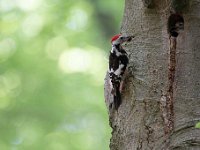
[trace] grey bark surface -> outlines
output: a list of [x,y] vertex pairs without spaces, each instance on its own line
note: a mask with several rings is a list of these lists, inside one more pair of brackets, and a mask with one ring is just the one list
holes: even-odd
[[[175,62],[174,80],[169,79],[171,51],[174,45],[170,46],[171,40],[167,31],[167,24],[168,18],[173,10],[174,1],[166,0],[164,1],[154,0],[152,6],[150,0],[146,5],[144,0],[126,0],[125,4],[124,19],[123,17],[121,32],[126,35],[136,35],[135,39],[124,47],[129,55],[130,62],[128,67],[128,71],[124,83],[125,88],[122,93],[122,103],[117,111],[108,109],[110,120],[110,125],[113,129],[110,144],[110,150],[191,150],[200,150],[200,130],[193,127],[200,119],[200,0],[190,0],[181,12],[184,19],[184,31],[176,39],[175,53],[176,57]],[[112,98],[109,87],[109,76],[105,77],[105,96],[107,107]],[[168,89],[172,82],[172,89]],[[151,9],[147,8],[151,5]]]

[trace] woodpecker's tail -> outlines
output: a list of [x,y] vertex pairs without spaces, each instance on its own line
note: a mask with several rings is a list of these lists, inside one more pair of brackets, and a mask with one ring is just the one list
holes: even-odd
[[121,83],[117,84],[113,87],[114,89],[113,88],[114,92],[113,90],[114,102],[114,106],[117,111],[118,109],[121,104],[121,97],[120,88],[120,84]]

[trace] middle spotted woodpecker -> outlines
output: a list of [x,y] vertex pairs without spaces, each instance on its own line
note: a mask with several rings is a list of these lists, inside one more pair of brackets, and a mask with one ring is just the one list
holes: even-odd
[[117,35],[116,35],[111,39],[112,47],[109,58],[109,73],[111,88],[112,89],[111,93],[113,96],[113,101],[110,105],[111,108],[113,103],[115,109],[117,110],[121,103],[121,100],[122,78],[125,72],[128,62],[129,62],[126,51],[123,49],[122,45],[124,42],[131,41],[132,38],[134,38],[134,36],[122,36],[123,35],[119,34]]

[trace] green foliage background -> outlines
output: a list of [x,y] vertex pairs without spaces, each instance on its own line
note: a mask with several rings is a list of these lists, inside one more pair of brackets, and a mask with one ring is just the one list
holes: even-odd
[[109,149],[109,141],[111,129],[109,127],[108,118],[103,95],[103,86],[104,78],[107,67],[107,62],[108,52],[110,48],[110,37],[119,32],[121,17],[122,19],[124,0],[107,0],[1,0],[0,3],[0,135],[0,150],[104,150]]

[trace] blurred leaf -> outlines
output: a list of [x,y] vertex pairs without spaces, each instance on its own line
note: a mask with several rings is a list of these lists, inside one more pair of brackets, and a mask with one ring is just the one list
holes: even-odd
[[195,128],[200,128],[200,122],[198,122],[197,124],[196,122]]
[[104,78],[107,68],[107,57],[110,47],[110,36],[119,32],[120,24],[123,12],[123,0],[118,1],[112,0],[76,0],[28,0],[0,0],[0,68],[0,131],[1,135],[0,140],[0,149],[7,150],[13,149],[22,150],[69,150],[108,150],[111,131],[108,121],[108,116],[103,95],[103,86]]

